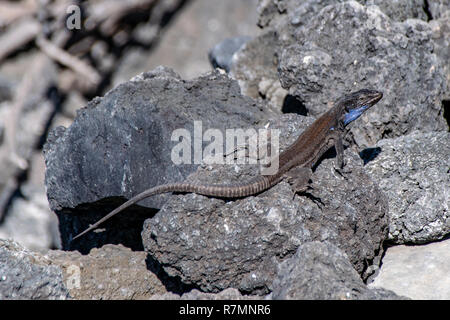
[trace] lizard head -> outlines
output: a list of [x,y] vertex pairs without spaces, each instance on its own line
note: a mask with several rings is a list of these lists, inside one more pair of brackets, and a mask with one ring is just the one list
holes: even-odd
[[341,120],[344,126],[348,125],[350,123],[358,118],[367,110],[374,105],[383,97],[383,93],[379,91],[366,89],[361,90],[348,94],[339,99],[338,103],[343,107],[344,111]]

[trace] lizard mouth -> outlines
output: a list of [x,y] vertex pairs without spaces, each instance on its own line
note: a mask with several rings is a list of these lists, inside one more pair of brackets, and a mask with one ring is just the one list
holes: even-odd
[[368,99],[367,104],[372,105],[376,104],[383,96],[383,93],[382,92],[378,92],[374,94],[373,97],[369,98],[369,101]]
[[378,102],[383,96],[382,92],[375,92],[369,97],[368,97],[366,102],[361,106],[350,110],[345,114],[344,121],[344,125],[346,125],[360,117],[364,112]]

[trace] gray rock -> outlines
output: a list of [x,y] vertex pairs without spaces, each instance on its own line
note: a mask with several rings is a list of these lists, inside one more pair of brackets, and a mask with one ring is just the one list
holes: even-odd
[[[149,266],[146,260],[146,256],[145,252],[133,251],[121,245],[106,245],[100,248],[93,248],[88,255],[83,255],[76,251],[68,251],[50,250],[44,256],[55,265],[60,267],[63,271],[63,277],[71,297],[78,300],[134,300],[149,299],[155,295],[162,295],[168,292],[166,287]],[[169,289],[175,290],[175,287],[169,287]]]
[[281,84],[278,78],[278,56],[277,52],[280,46],[277,32],[270,31],[247,42],[239,51],[234,54],[230,71],[230,75],[235,79],[237,79],[242,90],[242,93],[256,99],[261,97],[268,101],[270,107],[274,110],[280,112],[282,109],[287,93],[287,91],[281,87]]
[[373,145],[380,137],[394,137],[419,129],[425,131],[444,130],[448,127],[443,117],[442,99],[446,88],[445,78],[438,59],[433,52],[432,30],[428,24],[422,20],[410,19],[400,23],[392,20],[376,6],[365,7],[354,1],[325,6],[313,19],[308,20],[304,26],[296,28],[293,37],[295,43],[284,48],[281,54],[279,69],[282,86],[303,101],[307,109],[314,115],[320,114],[328,108],[326,103],[342,93],[365,87],[374,88],[384,92],[384,97],[377,106],[375,111],[366,113],[355,125],[349,137],[359,146]]
[[49,261],[38,254],[27,250],[14,242],[0,239],[0,300],[9,299],[66,299],[71,298],[63,280],[63,272],[61,267],[53,265]]
[[[270,45],[259,48],[261,52],[276,50],[280,56],[283,48],[310,38],[309,25],[313,21],[320,25],[323,16],[316,17],[320,11],[331,4],[347,2],[346,0],[331,2],[327,0],[288,0],[284,1],[269,0],[260,2],[258,7],[259,17],[259,25],[266,30],[276,30],[283,45],[281,46],[274,42]],[[402,31],[394,37],[394,48],[399,43],[397,38],[404,38],[406,29],[406,37],[410,37],[411,22],[404,21],[410,19],[419,19],[423,21],[429,21],[430,26],[433,30],[434,49],[433,51],[442,62],[448,84],[450,79],[448,63],[449,59],[448,30],[450,11],[450,3],[446,0],[433,0],[429,1],[419,0],[401,0],[397,1],[383,0],[358,0],[357,2],[373,11],[377,8],[368,8],[375,6],[393,21],[404,22],[407,27],[401,27]],[[326,52],[339,64],[347,52],[355,52],[353,46],[357,48],[360,44],[350,45],[342,50],[342,54],[334,54],[333,51],[346,41],[341,41],[341,35],[338,34],[331,39],[336,39],[336,46],[329,49],[329,44],[324,40],[314,44],[321,50]],[[361,61],[367,56],[374,55],[364,53],[350,61]],[[342,82],[352,80],[347,77],[338,76]],[[417,43],[417,47],[421,46],[420,35],[417,39],[412,40]],[[330,31],[322,32],[322,38],[326,38]],[[448,100],[450,89],[447,89],[444,98]],[[361,72],[358,63],[358,74],[369,74],[366,72]],[[314,80],[309,76],[304,74],[305,79]],[[381,39],[380,35],[387,36],[382,33],[378,32],[377,37]],[[397,51],[401,54],[403,43]],[[299,29],[305,29],[299,36]],[[298,98],[305,100],[304,95]],[[415,72],[417,68],[410,68]],[[364,48],[372,45],[363,45]],[[387,69],[383,64],[382,69]],[[388,47],[386,51],[392,51]],[[347,70],[346,66],[341,70]],[[342,38],[345,40],[346,33]],[[335,69],[331,68],[332,74]],[[381,51],[380,57],[384,55]],[[369,39],[369,42],[376,42]]]
[[424,21],[428,21],[427,14],[425,10],[425,0],[402,0],[398,1],[384,0],[357,0],[361,4],[367,6],[375,5],[379,7],[382,12],[389,16],[392,20],[399,21],[404,21],[408,19],[419,19]]
[[389,239],[397,243],[422,243],[440,239],[450,232],[450,178],[449,174],[450,166],[449,158],[450,152],[450,132],[433,132],[427,133],[415,132],[409,135],[393,139],[381,140],[376,147],[381,149],[376,158],[365,166],[366,172],[377,182],[389,201]]
[[[260,1],[258,7],[258,25],[261,27],[274,29],[280,31],[291,31],[295,28],[306,24],[312,20],[317,19],[316,15],[325,7],[333,4],[347,2],[347,0],[338,0],[332,2],[328,0],[286,0],[282,1],[276,0],[267,0],[265,1]],[[424,0],[399,0],[395,1],[385,0],[356,0],[362,5],[368,6],[377,5],[387,15],[392,19],[398,21],[403,21],[410,18],[415,18],[427,21],[428,17],[424,9]],[[282,32],[286,37],[288,32]],[[440,1],[448,1],[446,0],[437,0]]]
[[439,19],[430,21],[429,24],[433,31],[434,51],[440,62],[446,76],[447,85],[447,89],[444,98],[446,100],[450,100],[450,5],[447,11],[448,14]]
[[[158,262],[171,277],[179,277],[184,284],[196,286],[203,291],[216,292],[232,287],[249,294],[265,294],[270,291],[278,262],[292,255],[300,244],[314,240],[326,240],[334,243],[348,254],[352,263],[360,274],[364,274],[367,262],[378,261],[382,251],[381,244],[387,234],[387,205],[377,187],[362,171],[360,161],[356,161],[357,155],[353,155],[347,159],[345,178],[331,174],[335,159],[326,159],[316,170],[314,189],[323,189],[296,197],[288,183],[282,182],[259,195],[231,201],[192,194],[172,196],[152,219],[146,220],[142,234],[143,243],[151,258]],[[247,180],[258,172],[253,166],[204,166],[189,176],[188,180],[198,183],[229,183]],[[297,138],[303,128],[310,124],[312,119],[290,114],[271,122],[269,128],[281,128],[281,148],[288,146]]]
[[209,51],[208,56],[210,62],[214,68],[221,68],[228,72],[229,72],[231,67],[233,55],[247,42],[252,38],[248,36],[240,36],[238,37],[228,38],[224,40],[216,45]]
[[[115,71],[112,81],[114,86],[125,81],[145,70],[151,70],[160,65],[171,67],[185,79],[192,79],[212,70],[208,58],[208,50],[224,39],[243,35],[256,36],[259,30],[256,25],[257,15],[255,8],[258,0],[198,0],[189,2],[177,0],[178,3],[186,4],[177,12],[168,24],[162,30],[160,25],[156,25],[155,30],[144,33],[154,35],[156,40],[150,50],[146,49],[132,48],[125,52]],[[173,0],[158,1],[158,7],[170,7]],[[154,10],[156,15],[156,19],[167,18],[166,12],[159,10]],[[154,21],[152,16],[150,21]]]
[[309,192],[312,198],[317,200],[318,209],[307,211],[306,227],[313,235],[313,240],[328,241],[336,245],[346,253],[354,267],[364,280],[371,275],[373,267],[379,266],[383,251],[382,244],[388,234],[388,201],[376,182],[364,170],[362,161],[354,151],[349,149],[345,151],[346,166],[342,172],[342,176],[334,171],[335,159],[324,159],[321,165],[316,169],[312,183],[313,190]]
[[[145,252],[136,252],[122,246],[106,245],[99,249],[95,248],[87,255],[83,255],[76,251],[70,251],[48,250],[45,254],[29,251],[12,241],[0,240],[0,299],[83,299],[105,300],[128,299],[148,299],[156,295],[163,295],[167,293],[166,287],[148,265]],[[168,288],[177,291],[175,287]]]
[[438,19],[444,16],[448,16],[450,12],[450,1],[448,0],[427,0],[428,5],[428,9],[431,15],[432,20],[433,19]]
[[348,259],[347,255],[331,243],[314,241],[303,244],[298,248],[296,254],[282,262],[279,266],[277,275],[273,283],[272,299],[295,300],[303,299],[326,300],[357,300],[404,299],[391,291],[382,289],[376,289],[372,290],[366,287],[362,280]]
[[242,295],[238,290],[233,288],[229,288],[224,290],[217,293],[207,293],[194,289],[189,292],[180,295],[169,292],[161,295],[155,295],[151,297],[151,300],[261,300],[263,297],[255,295],[250,296]]
[[369,288],[382,288],[393,291],[400,295],[406,296],[412,299],[420,299],[435,300],[439,299],[450,300],[450,239],[444,241],[417,246],[409,246],[401,245],[388,248],[383,259],[383,264],[378,275],[373,282],[369,284]]
[[[265,117],[262,106],[253,100],[240,94],[238,84],[227,76],[214,72],[192,81],[183,81],[170,69],[159,68],[152,72],[141,75],[111,91],[102,98],[96,98],[78,113],[77,117],[69,128],[60,127],[50,133],[44,150],[47,169],[45,182],[50,206],[59,216],[63,248],[68,248],[72,237],[119,204],[119,199],[128,198],[150,187],[169,182],[181,181],[198,166],[194,164],[175,165],[171,159],[171,150],[179,141],[170,141],[174,129],[183,128],[190,131],[193,143],[196,138],[193,134],[194,121],[202,121],[203,130],[214,127],[223,131],[227,128],[251,128],[256,121]],[[138,249],[143,247],[137,236],[141,230],[142,222],[152,210],[140,210],[136,207],[120,217],[120,224],[108,225],[108,232],[100,234],[92,233],[73,244],[72,248],[87,251],[93,244],[89,238],[96,238],[99,243],[106,241],[119,242]],[[160,195],[141,202],[142,207],[159,208],[169,195]]]

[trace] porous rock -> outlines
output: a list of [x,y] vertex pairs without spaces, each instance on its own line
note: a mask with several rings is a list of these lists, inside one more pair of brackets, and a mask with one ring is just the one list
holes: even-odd
[[278,33],[274,31],[269,31],[250,40],[238,51],[234,55],[230,70],[230,74],[233,78],[238,80],[242,93],[256,99],[262,97],[268,101],[270,107],[274,110],[280,112],[282,109],[285,98],[287,94],[287,90],[283,89],[278,78],[278,52],[280,45],[278,38]]
[[167,289],[157,277],[157,273],[148,266],[145,252],[133,251],[121,245],[106,245],[100,248],[93,248],[88,255],[83,255],[76,251],[69,251],[51,250],[46,253],[45,257],[63,270],[63,280],[67,285],[71,298],[79,300],[134,300],[149,299],[156,294],[162,295],[166,293],[168,289],[178,292],[181,289],[173,286]]
[[442,100],[446,87],[446,81],[439,60],[433,50],[432,31],[430,25],[424,21],[416,19],[409,19],[403,22],[395,22],[380,10],[378,6],[363,6],[354,0],[326,6],[303,26],[295,29],[292,44],[284,48],[281,54],[279,69],[282,86],[301,100],[312,114],[320,114],[329,108],[328,103],[344,92],[353,91],[357,88],[370,88],[382,91],[384,96],[377,106],[380,112],[366,112],[355,125],[349,136],[358,146],[371,146],[381,137],[392,137],[402,135],[415,130],[430,131],[447,129],[443,115]]
[[448,0],[427,0],[428,8],[429,13],[431,14],[431,18],[434,19],[439,19],[450,14],[450,1]]
[[151,297],[151,300],[261,300],[263,297],[255,295],[242,295],[238,290],[233,288],[229,288],[224,290],[217,293],[207,293],[194,289],[181,295],[175,294],[171,292],[166,293],[161,295],[155,295]]
[[[282,1],[274,0],[260,1],[257,9],[259,14],[258,23],[260,27],[267,29],[274,29],[279,31],[283,34],[283,38],[287,39],[294,29],[298,27],[306,24],[311,20],[316,19],[316,15],[325,7],[337,3],[347,2],[349,0],[339,0],[331,2],[327,0],[286,0]],[[392,19],[398,21],[402,21],[413,18],[427,21],[428,17],[424,5],[424,0],[399,0],[395,1],[385,0],[356,0],[362,5],[369,6],[376,5],[387,15]],[[448,0],[437,0],[432,2],[447,1]]]
[[28,250],[13,241],[3,240],[0,239],[0,300],[13,299],[13,300],[24,299],[31,299],[35,300],[42,299],[66,299],[70,298],[69,292],[63,279],[63,271],[61,267],[54,265],[47,259],[39,254]]
[[[248,294],[265,294],[271,291],[277,263],[292,255],[301,244],[313,240],[326,240],[335,244],[348,254],[352,263],[363,277],[368,262],[377,261],[382,252],[381,244],[387,233],[387,205],[377,187],[361,169],[361,162],[354,153],[347,161],[345,178],[326,173],[333,171],[334,159],[327,159],[316,169],[317,181],[314,189],[324,189],[310,194],[295,196],[288,182],[282,182],[259,195],[231,201],[192,194],[172,196],[155,216],[145,222],[142,234],[143,243],[151,258],[163,268],[169,276],[178,278],[184,283],[208,292],[216,292],[232,287]],[[230,183],[247,180],[258,173],[257,167],[246,165],[224,166],[203,166],[188,177],[188,181],[199,183]],[[289,113],[270,123],[269,128],[279,128],[283,138],[280,142],[281,150],[292,143],[311,119]]]
[[358,0],[359,3],[366,6],[370,6],[375,5],[379,7],[381,11],[387,15],[393,20],[401,22],[410,19],[419,19],[427,22],[429,18],[425,8],[425,4],[426,0],[401,0],[397,1],[385,0]]
[[349,261],[346,254],[334,245],[327,242],[312,241],[301,245],[297,250],[296,254],[282,262],[279,266],[276,278],[274,279],[272,297],[273,299],[294,300],[304,299],[319,300],[370,300],[405,299],[391,291],[382,289],[369,289],[363,282],[358,274]]
[[423,243],[440,239],[450,233],[450,174],[450,164],[449,160],[450,150],[450,133],[444,131],[428,133],[415,132],[405,136],[393,139],[386,139],[379,141],[374,149],[376,157],[365,166],[368,175],[377,182],[389,203],[389,239],[396,243]]
[[227,72],[230,71],[233,58],[233,55],[247,42],[252,38],[248,36],[240,36],[238,37],[228,38],[219,43],[215,46],[209,51],[208,56],[210,62],[214,68],[219,68],[223,69]]
[[119,299],[148,299],[154,296],[167,294],[167,289],[178,293],[183,289],[172,285],[167,287],[159,280],[157,270],[152,269],[147,263],[145,252],[135,252],[120,245],[106,245],[101,248],[95,248],[87,255],[83,255],[76,251],[49,250],[45,253],[41,253],[27,250],[15,242],[0,239],[0,299],[90,299],[97,300],[106,299],[110,300]]
[[450,101],[450,3],[447,9],[447,14],[436,20],[431,20],[429,23],[433,31],[434,51],[439,60],[444,71],[446,77],[447,87],[444,97],[445,100]]
[[386,251],[380,271],[374,281],[368,285],[371,288],[383,288],[416,300],[446,300],[450,299],[450,257],[450,238],[442,241],[420,245],[401,245],[389,247]]

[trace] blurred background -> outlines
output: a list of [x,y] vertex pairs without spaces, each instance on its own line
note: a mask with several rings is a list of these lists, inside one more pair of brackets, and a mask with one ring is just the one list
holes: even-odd
[[95,0],[82,1],[61,0],[0,0],[0,239],[13,239],[29,249],[43,251],[60,247],[57,217],[49,208],[44,185],[45,167],[42,149],[49,131],[58,126],[69,127],[76,115],[76,111],[96,96],[102,96],[110,89],[140,73],[151,70],[160,65],[171,67],[185,79],[191,79],[212,69],[207,53],[216,45],[229,37],[258,35],[257,18],[257,0]]

